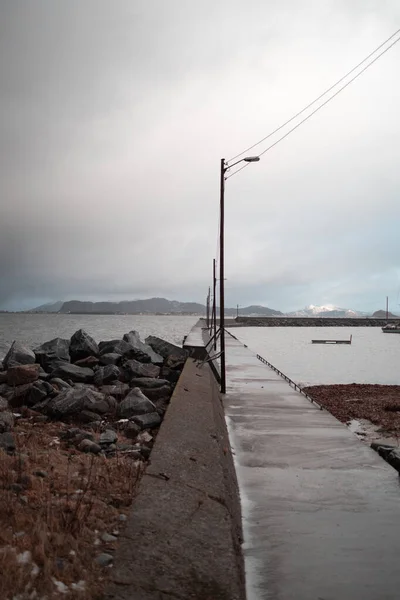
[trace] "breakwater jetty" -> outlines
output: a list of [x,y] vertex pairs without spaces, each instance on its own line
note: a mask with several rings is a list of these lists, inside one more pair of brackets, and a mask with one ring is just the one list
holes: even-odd
[[[387,320],[382,318],[356,317],[358,318],[322,317],[290,317],[278,316],[264,317],[240,316],[235,319],[233,324],[229,324],[229,327],[242,326],[248,327],[252,326],[259,327],[381,327],[387,324]],[[397,318],[390,318],[388,322],[396,322],[400,320],[397,316]]]

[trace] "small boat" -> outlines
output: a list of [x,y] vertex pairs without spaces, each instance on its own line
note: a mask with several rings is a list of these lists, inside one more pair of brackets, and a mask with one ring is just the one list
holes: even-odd
[[382,327],[382,332],[387,333],[396,333],[400,334],[400,323],[389,323]]

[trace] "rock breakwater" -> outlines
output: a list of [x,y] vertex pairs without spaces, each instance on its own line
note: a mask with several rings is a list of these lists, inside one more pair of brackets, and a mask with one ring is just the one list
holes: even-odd
[[[86,434],[77,427],[69,436],[71,444],[76,437],[76,447],[86,452],[105,453],[129,450],[126,444],[118,445],[118,433],[128,431],[133,444],[130,450],[139,456],[143,449],[138,441],[135,445],[134,430],[138,435],[142,431],[159,427],[176,383],[183,368],[186,357],[185,350],[154,336],[143,342],[137,332],[131,331],[119,339],[97,342],[82,329],[73,334],[70,340],[58,338],[49,341],[32,350],[15,340],[3,361],[0,377],[0,446],[10,451],[14,446],[11,423],[18,413],[40,421],[57,420],[84,428]],[[104,436],[105,431],[115,431],[115,436]],[[82,444],[82,439],[91,440],[91,444]],[[148,446],[144,451],[144,458],[148,458]]]

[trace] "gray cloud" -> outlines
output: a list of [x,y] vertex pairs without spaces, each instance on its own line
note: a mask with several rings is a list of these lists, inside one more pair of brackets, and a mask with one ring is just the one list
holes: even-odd
[[[359,61],[395,29],[400,20],[400,7],[396,0],[342,1],[293,0],[193,2],[76,0],[66,2],[6,0],[0,4],[0,308],[28,307],[36,301],[76,298],[111,299],[164,295],[181,299],[202,300],[208,288],[217,239],[219,158],[236,154],[280,124]],[[400,44],[314,118],[238,176],[228,180],[226,193],[227,293],[229,303],[265,303],[284,310],[310,303],[328,302],[368,309],[381,306],[386,293],[397,298],[400,283],[398,222],[399,154],[400,128],[397,117],[400,89],[397,78]]]

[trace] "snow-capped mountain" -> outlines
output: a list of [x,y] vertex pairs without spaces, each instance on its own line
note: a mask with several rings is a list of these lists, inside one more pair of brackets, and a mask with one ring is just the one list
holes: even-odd
[[289,313],[287,313],[287,316],[310,317],[357,317],[364,316],[365,314],[355,310],[342,308],[329,304],[324,306],[309,305],[303,309]]

